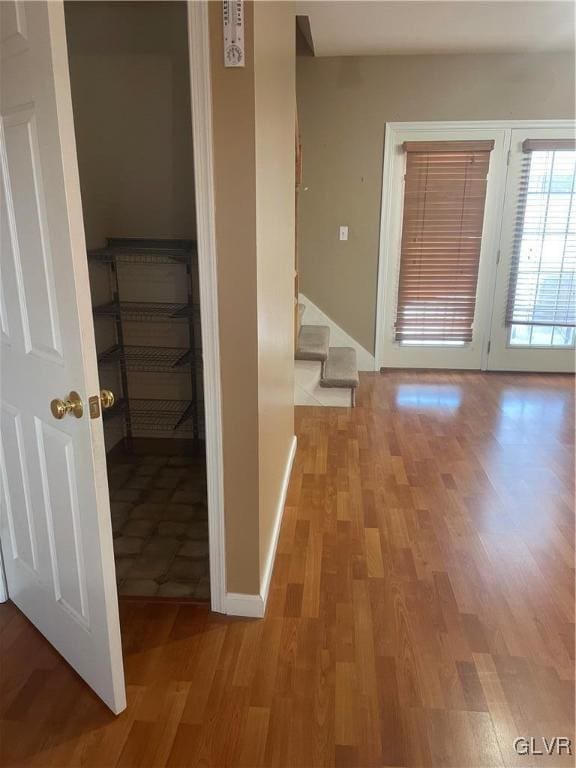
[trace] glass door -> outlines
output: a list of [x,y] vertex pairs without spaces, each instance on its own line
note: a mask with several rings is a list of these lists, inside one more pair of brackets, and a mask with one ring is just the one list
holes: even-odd
[[418,129],[410,128],[387,131],[386,143],[392,159],[384,187],[388,197],[386,217],[383,227],[383,323],[379,325],[377,357],[379,366],[386,368],[430,368],[481,369],[486,348],[494,259],[497,246],[506,167],[505,162],[507,133],[503,128],[424,127]]
[[487,369],[501,370],[567,372],[574,371],[575,351],[576,292],[576,153],[573,132],[563,129],[516,129],[511,131],[510,150],[487,363]]

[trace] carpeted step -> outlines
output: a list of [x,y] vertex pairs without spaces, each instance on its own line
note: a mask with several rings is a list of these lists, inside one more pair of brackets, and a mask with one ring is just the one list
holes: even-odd
[[311,325],[302,325],[299,332],[297,350],[296,348],[295,359],[300,360],[316,361],[325,362],[328,358],[330,330],[327,326]]
[[320,383],[324,387],[338,387],[355,389],[359,384],[359,379],[355,349],[350,347],[330,347],[328,356]]

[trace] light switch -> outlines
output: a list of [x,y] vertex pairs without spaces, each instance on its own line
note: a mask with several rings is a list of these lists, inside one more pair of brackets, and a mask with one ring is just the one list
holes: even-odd
[[339,240],[342,241],[347,241],[348,239],[348,226],[343,225],[339,227]]

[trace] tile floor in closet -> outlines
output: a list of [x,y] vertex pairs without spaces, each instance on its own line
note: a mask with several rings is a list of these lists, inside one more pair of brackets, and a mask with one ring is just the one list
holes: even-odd
[[108,469],[117,582],[119,594],[125,596],[147,596],[180,597],[209,600],[208,517],[206,498],[206,478],[204,457],[150,455],[132,455],[127,453],[109,462]]

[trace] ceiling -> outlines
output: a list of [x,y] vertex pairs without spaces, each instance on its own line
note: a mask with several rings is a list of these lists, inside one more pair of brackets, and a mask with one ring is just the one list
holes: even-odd
[[297,0],[297,14],[308,17],[315,56],[330,56],[402,54],[522,52],[535,51],[565,51],[574,49],[574,3],[570,0],[371,0]]

